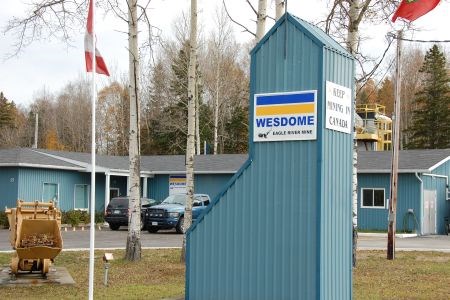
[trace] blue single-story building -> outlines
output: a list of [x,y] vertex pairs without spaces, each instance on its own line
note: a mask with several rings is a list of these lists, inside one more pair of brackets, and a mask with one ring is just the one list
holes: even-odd
[[[81,209],[89,209],[90,164],[90,154],[36,149],[18,148],[0,150],[0,207],[14,207],[18,198],[28,201],[55,199],[62,210]],[[450,148],[440,150],[408,150],[400,151],[397,214],[397,231],[415,231],[419,234],[444,234],[444,218],[450,215],[449,185],[450,169]],[[387,231],[388,206],[390,186],[391,151],[359,151],[358,156],[358,229]],[[171,192],[171,182],[185,175],[184,155],[171,155],[169,156],[142,156],[141,161],[141,178],[142,196],[163,200]],[[196,192],[209,194],[212,198],[219,192],[247,159],[247,155],[234,154],[208,155],[197,156],[195,160],[195,184]],[[96,178],[96,209],[101,212],[112,197],[127,194],[128,178],[128,157],[98,155],[96,159],[97,163]]]
[[[425,235],[430,234],[445,234],[444,218],[450,216],[449,182],[450,172],[450,149],[436,149],[434,150],[404,150],[399,152],[399,167],[396,224],[397,232],[406,231],[415,231],[419,234]],[[391,151],[360,151],[358,155],[358,229],[363,230],[376,230],[387,231],[388,225],[388,214],[390,191]]]
[[[15,207],[17,199],[28,201],[43,201],[54,200],[63,211],[74,209],[87,210],[89,206],[91,175],[90,163],[91,159],[90,153],[81,153],[45,150],[41,149],[18,148],[0,150],[0,207]],[[168,156],[141,156],[141,196],[161,200],[168,196],[172,192],[179,192],[183,187],[183,176],[185,179],[185,158],[182,154]],[[195,157],[195,193],[204,193],[214,197],[239,168],[247,158],[248,155],[232,154],[222,155],[204,155]],[[96,210],[102,212],[112,197],[127,195],[129,180],[129,164],[127,156],[118,156],[96,155]]]

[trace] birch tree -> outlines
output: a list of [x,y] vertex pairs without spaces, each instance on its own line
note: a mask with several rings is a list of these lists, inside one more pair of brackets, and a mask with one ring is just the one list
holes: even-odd
[[[146,21],[151,36],[151,28],[146,10],[151,0],[144,1],[144,5],[139,6],[141,14],[137,17],[138,5],[137,0],[98,0],[97,6],[104,9],[108,13],[112,13],[121,20],[127,22],[128,30],[130,108],[130,140],[129,144],[130,170],[130,213],[127,242],[126,259],[131,260],[139,260],[141,256],[140,229],[140,203],[139,136],[139,90],[138,85],[139,79],[138,20]],[[20,53],[24,48],[35,41],[50,38],[55,38],[70,43],[71,35],[75,33],[73,28],[85,28],[86,15],[88,0],[34,0],[29,3],[29,7],[24,18],[12,18],[6,27],[6,32],[15,33],[18,38],[13,45],[13,55]],[[126,4],[126,10],[120,7],[119,3]]]
[[285,12],[285,8],[286,2],[285,0],[276,0],[276,21],[278,21]]
[[[378,62],[373,67],[370,71],[364,71],[368,58],[361,53],[359,46],[361,40],[360,35],[360,26],[363,21],[375,23],[387,19],[395,7],[394,1],[368,0],[335,0],[331,2],[330,11],[325,22],[325,31],[345,43],[350,54],[354,56],[360,69],[360,74],[358,79],[356,80],[355,85],[359,83],[364,82],[371,78],[376,71],[384,57]],[[356,131],[354,128],[353,135],[354,142],[353,149],[352,193],[353,219],[353,266],[356,266],[357,218],[357,148]],[[354,107],[356,107],[356,93],[354,96]],[[342,31],[346,31],[346,36],[342,36]]]
[[197,50],[197,0],[191,0],[190,43],[190,56],[188,74],[188,128],[186,156],[186,201],[184,217],[183,230],[184,231],[181,257],[181,261],[185,261],[186,241],[186,232],[192,224],[192,211],[194,191],[194,146],[195,122],[196,80],[196,68],[197,64],[196,60]]
[[140,140],[139,136],[140,130],[140,124],[139,117],[140,107],[138,98],[139,92],[138,84],[139,80],[138,28],[137,5],[137,0],[128,0],[128,27],[129,31],[128,35],[129,47],[129,80],[130,102],[130,121],[129,144],[129,168],[130,172],[129,207],[130,214],[129,215],[127,243],[125,258],[131,261],[136,261],[141,259],[141,247],[140,234],[141,224],[140,185]]

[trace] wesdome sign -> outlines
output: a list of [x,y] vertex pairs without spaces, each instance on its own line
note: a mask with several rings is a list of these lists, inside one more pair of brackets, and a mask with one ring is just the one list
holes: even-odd
[[282,93],[255,94],[254,99],[253,141],[257,142],[305,140],[315,140],[317,135],[317,91],[301,91]]

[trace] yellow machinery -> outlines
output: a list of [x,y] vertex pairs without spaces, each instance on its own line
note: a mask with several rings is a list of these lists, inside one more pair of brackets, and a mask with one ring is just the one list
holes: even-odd
[[16,252],[13,255],[11,262],[11,271],[14,276],[20,271],[41,272],[44,276],[49,272],[49,268],[54,258],[61,252],[63,244],[60,230],[61,224],[61,212],[56,208],[52,202],[24,202],[18,199],[16,208],[6,209],[6,212],[10,226],[10,242],[13,248]]
[[360,104],[356,106],[357,115],[363,120],[361,126],[357,126],[357,131],[356,136],[359,145],[363,144],[367,150],[378,151],[385,151],[391,149],[392,141],[392,119],[385,115],[385,106],[377,104]]

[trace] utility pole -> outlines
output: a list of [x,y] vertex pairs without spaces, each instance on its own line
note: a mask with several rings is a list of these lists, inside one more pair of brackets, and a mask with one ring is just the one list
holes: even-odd
[[400,99],[401,77],[400,63],[401,59],[402,30],[399,30],[397,36],[396,66],[396,81],[395,88],[394,111],[393,141],[392,154],[391,176],[390,189],[389,214],[388,219],[388,232],[387,255],[387,259],[392,260],[395,258],[395,244],[396,222],[397,193],[398,181],[398,171],[399,149],[400,113]]
[[35,115],[35,124],[34,139],[34,143],[32,148],[37,149],[38,137],[38,112],[36,112]]

